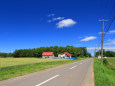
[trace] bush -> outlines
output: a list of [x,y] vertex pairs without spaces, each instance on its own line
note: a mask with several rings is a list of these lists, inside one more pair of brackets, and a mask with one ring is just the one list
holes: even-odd
[[105,57],[103,60],[103,64],[108,65],[109,63],[107,59]]

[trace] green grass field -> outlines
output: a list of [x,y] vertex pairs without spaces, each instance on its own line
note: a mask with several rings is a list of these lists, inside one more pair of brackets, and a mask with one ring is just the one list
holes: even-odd
[[[111,68],[111,66],[109,65],[100,65],[100,60],[95,59],[94,62],[94,70],[95,82],[95,86],[115,86],[115,69]],[[115,59],[109,59],[109,61],[108,59],[109,63],[115,64]]]
[[67,59],[45,59],[31,58],[0,58],[0,68],[3,67],[13,66],[20,65],[28,64],[39,63],[47,62],[58,61],[67,61]]
[[108,58],[109,63],[113,65],[115,68],[115,58]]
[[46,69],[54,67],[61,65],[70,63],[84,59],[86,58],[80,58],[76,60],[64,59],[46,59],[30,58],[0,58],[0,80],[3,80],[15,77],[20,76],[34,72],[35,72]]

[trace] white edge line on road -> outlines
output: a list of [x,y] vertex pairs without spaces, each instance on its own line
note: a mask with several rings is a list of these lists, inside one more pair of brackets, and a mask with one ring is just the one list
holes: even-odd
[[40,86],[53,79],[59,76],[60,75],[56,75],[44,81],[37,85],[35,86]]
[[69,69],[72,69],[76,67],[77,66],[74,66]]

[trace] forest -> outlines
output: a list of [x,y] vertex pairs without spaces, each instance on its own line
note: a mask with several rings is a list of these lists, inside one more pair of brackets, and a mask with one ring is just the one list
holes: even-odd
[[80,47],[68,46],[64,47],[60,46],[51,46],[49,47],[44,47],[29,49],[22,49],[16,50],[12,53],[0,53],[0,57],[13,57],[17,58],[22,57],[42,57],[42,52],[54,52],[54,54],[57,58],[58,54],[58,53],[69,52],[72,56],[73,57],[91,57],[91,54],[89,53],[88,52],[86,48],[87,47]]

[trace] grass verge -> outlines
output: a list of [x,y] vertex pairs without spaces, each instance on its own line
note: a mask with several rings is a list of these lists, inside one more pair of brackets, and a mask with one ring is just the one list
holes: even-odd
[[47,68],[52,68],[57,66],[70,63],[78,61],[85,59],[86,58],[80,58],[76,60],[72,60],[68,59],[65,60],[61,59],[63,60],[58,60],[58,59],[54,61],[51,60],[51,61],[46,62],[44,61],[40,63],[34,63],[28,64],[18,65],[6,67],[2,67],[0,71],[0,81],[3,80],[4,80],[15,77],[25,75],[30,73],[35,72],[42,70],[49,69]]
[[94,72],[95,82],[95,86],[115,86],[115,69],[111,68],[110,65],[100,65],[100,60],[96,59],[94,61]]

